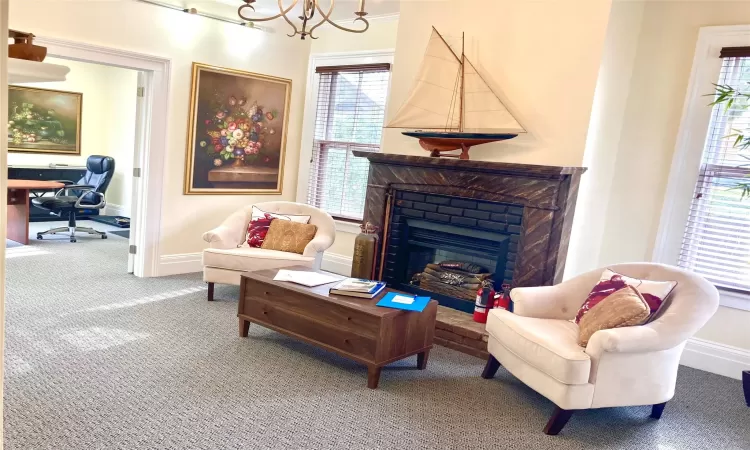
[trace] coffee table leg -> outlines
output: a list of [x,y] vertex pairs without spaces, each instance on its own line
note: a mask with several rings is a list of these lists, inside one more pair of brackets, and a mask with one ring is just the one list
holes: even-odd
[[368,366],[368,388],[372,389],[376,389],[378,386],[380,376],[382,367]]
[[417,354],[417,369],[422,370],[426,369],[427,364],[429,355],[429,350]]
[[249,330],[250,322],[240,318],[239,321],[239,336],[242,337],[247,337],[248,335]]

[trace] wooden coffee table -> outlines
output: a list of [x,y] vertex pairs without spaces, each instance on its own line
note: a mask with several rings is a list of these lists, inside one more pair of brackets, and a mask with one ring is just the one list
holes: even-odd
[[[423,312],[411,312],[374,306],[389,288],[374,299],[363,299],[349,296],[329,295],[328,290],[334,283],[311,288],[289,282],[273,281],[278,269],[247,272],[242,275],[238,312],[240,337],[247,337],[250,324],[255,323],[361,363],[368,367],[368,388],[377,388],[382,367],[388,364],[416,354],[418,369],[426,369],[429,352],[433,345],[434,330],[438,303],[432,299]],[[313,270],[308,267],[288,267],[291,270]]]

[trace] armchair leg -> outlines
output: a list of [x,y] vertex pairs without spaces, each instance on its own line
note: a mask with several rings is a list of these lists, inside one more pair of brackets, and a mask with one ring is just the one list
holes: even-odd
[[490,379],[494,377],[496,373],[500,366],[499,362],[494,356],[490,355],[489,356],[483,372],[481,376],[486,379]]
[[212,282],[208,282],[207,285],[208,285],[208,289],[207,300],[210,301],[214,301],[214,283]]
[[668,402],[663,402],[665,403],[656,404],[652,406],[652,411],[650,417],[657,420],[661,418],[664,409],[667,403]]
[[563,428],[567,423],[573,414],[575,410],[565,410],[560,408],[556,406],[553,414],[546,425],[544,429],[544,433],[548,435],[557,435]]
[[750,406],[750,371],[743,371],[742,376],[744,394],[746,403],[749,408]]

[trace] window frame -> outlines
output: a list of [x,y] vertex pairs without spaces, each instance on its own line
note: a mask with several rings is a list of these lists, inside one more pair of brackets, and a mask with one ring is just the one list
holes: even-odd
[[[318,94],[318,75],[315,68],[324,66],[359,65],[386,63],[393,65],[394,53],[393,49],[386,50],[351,52],[321,53],[311,54],[309,58],[307,84],[301,141],[296,197],[296,201],[300,203],[307,203],[308,187],[311,172],[313,145],[315,133],[316,110]],[[359,223],[349,220],[335,219],[337,231],[355,234],[360,232]],[[390,96],[388,94],[385,107],[387,117],[389,105]],[[388,89],[390,95],[392,75],[389,80]]]
[[[652,261],[673,265],[677,264],[696,184],[699,178],[704,148],[710,125],[712,110],[705,94],[714,92],[714,85],[719,79],[723,60],[719,56],[722,48],[731,47],[750,46],[750,26],[746,25],[736,26],[713,26],[700,28],[689,82],[678,133],[652,257]],[[750,292],[746,293],[720,289],[720,305],[750,311]]]

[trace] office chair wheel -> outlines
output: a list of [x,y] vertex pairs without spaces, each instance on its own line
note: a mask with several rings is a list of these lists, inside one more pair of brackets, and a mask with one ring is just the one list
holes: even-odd
[[103,235],[102,234],[101,239],[107,239],[107,235],[105,235],[107,234]]
[[70,242],[74,243],[78,241],[74,238],[72,236],[70,239]]
[[38,233],[37,235],[37,239],[39,240],[43,240],[43,237],[41,233]]

